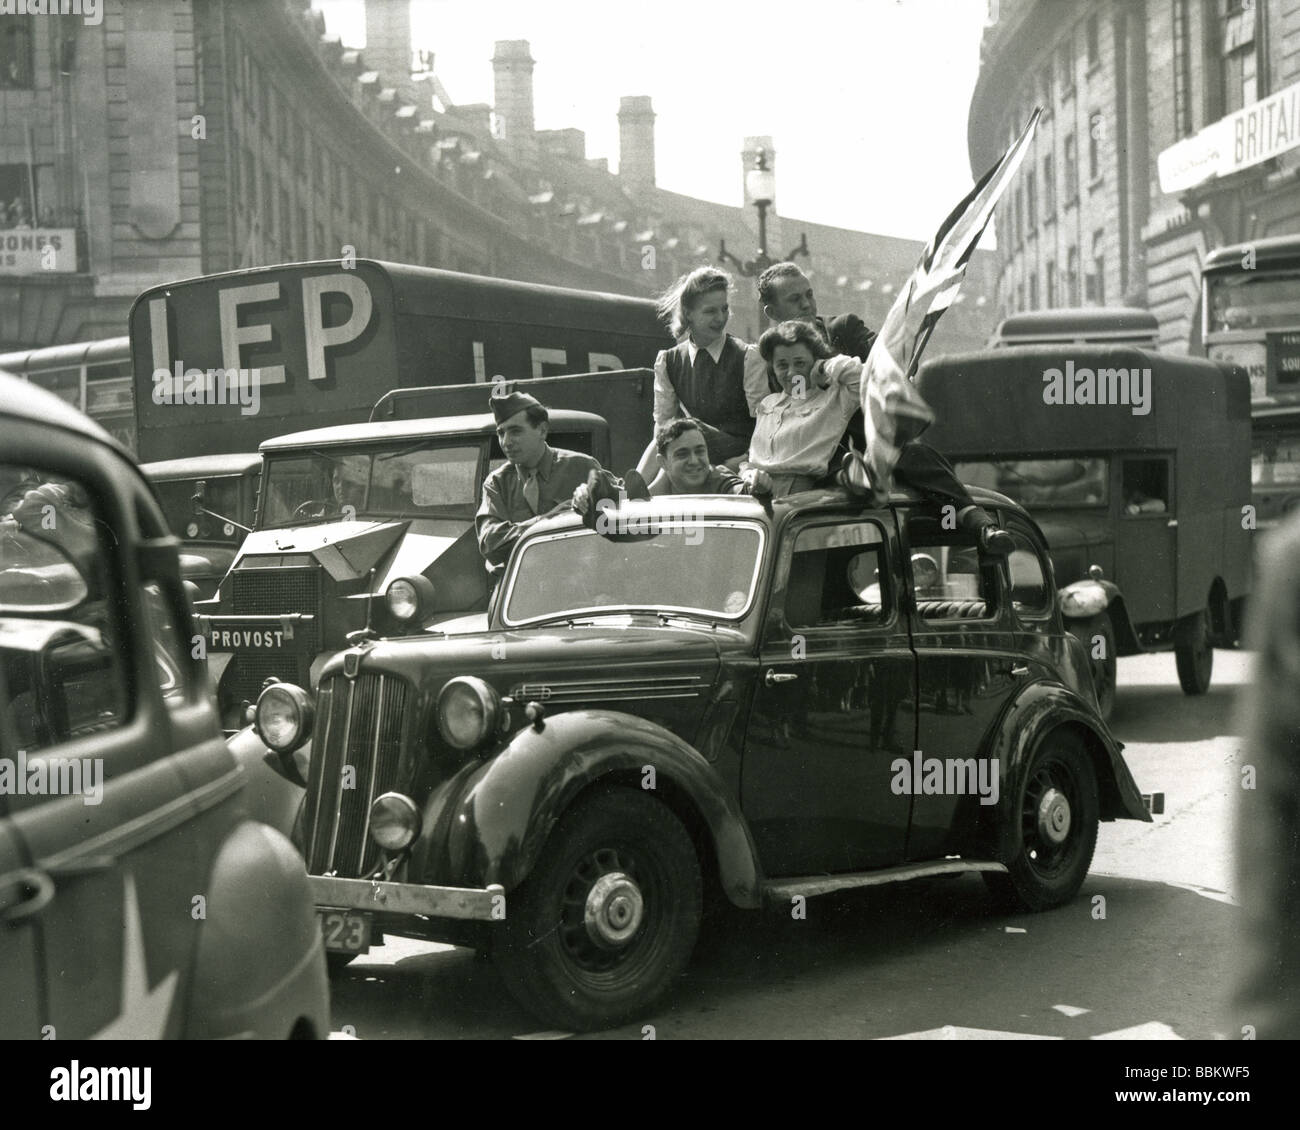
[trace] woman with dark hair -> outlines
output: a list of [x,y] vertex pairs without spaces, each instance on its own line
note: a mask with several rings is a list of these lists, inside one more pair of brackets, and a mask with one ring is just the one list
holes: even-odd
[[[746,390],[747,355],[755,348],[726,333],[729,311],[730,275],[707,265],[681,276],[659,299],[658,310],[680,344],[658,354],[655,364],[654,399],[654,423],[656,431],[680,416],[696,419],[708,445],[709,463],[737,465],[747,452],[755,421],[748,405],[767,393],[767,388]],[[662,468],[654,443],[645,450],[639,468],[646,477]],[[748,370],[750,383],[767,377],[751,360]]]
[[[839,441],[860,403],[860,384],[866,365],[855,357],[831,354],[831,347],[813,325],[804,321],[786,321],[762,334],[758,349],[783,391],[769,395],[760,403],[748,458],[743,465],[744,472],[766,471],[775,498],[811,488],[827,478]],[[930,446],[914,441],[903,445],[895,472],[898,481],[937,503],[953,506],[958,526],[978,533],[980,550],[1005,556],[1013,547],[1012,540],[984,509],[975,504],[948,462]]]

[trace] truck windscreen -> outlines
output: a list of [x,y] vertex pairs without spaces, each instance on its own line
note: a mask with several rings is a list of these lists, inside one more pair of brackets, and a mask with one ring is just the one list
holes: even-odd
[[480,444],[452,446],[408,441],[386,447],[341,451],[317,450],[267,457],[264,474],[266,498],[262,528],[280,527],[321,520],[399,519],[404,518],[472,518],[478,505],[478,467],[482,452]]

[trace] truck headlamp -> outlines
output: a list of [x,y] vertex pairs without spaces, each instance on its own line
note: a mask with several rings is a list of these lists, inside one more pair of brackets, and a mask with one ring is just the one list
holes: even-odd
[[444,740],[454,748],[464,750],[472,749],[487,740],[499,727],[501,716],[501,700],[496,691],[481,679],[470,676],[455,678],[448,682],[440,693],[437,705],[438,725]]
[[376,844],[387,851],[399,851],[405,848],[414,840],[419,829],[419,813],[413,801],[405,795],[395,792],[389,792],[377,797],[370,807],[369,835]]
[[314,703],[307,692],[293,684],[280,682],[266,687],[259,696],[255,711],[255,723],[258,734],[274,752],[286,755],[301,746],[310,735],[314,716]]
[[422,620],[432,608],[434,588],[431,582],[422,576],[396,578],[385,591],[385,600],[389,610],[395,619],[404,624]]

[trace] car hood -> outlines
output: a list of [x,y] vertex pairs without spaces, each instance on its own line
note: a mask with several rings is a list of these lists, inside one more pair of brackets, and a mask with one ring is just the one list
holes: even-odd
[[697,690],[713,684],[723,646],[743,647],[743,638],[730,630],[633,624],[623,620],[570,627],[562,625],[547,628],[385,640],[335,656],[322,668],[321,681],[343,670],[351,655],[360,654],[358,673],[400,674],[418,685],[422,693],[436,694],[451,677],[474,675],[486,681],[502,694],[518,693],[521,697],[574,702],[636,702],[674,679],[691,678]]
[[412,532],[410,521],[342,521],[302,527],[254,531],[244,540],[238,560],[271,555],[308,554],[336,581],[352,580],[365,575],[373,568],[379,570],[376,591],[381,591],[392,577],[421,573],[446,552],[464,534],[458,529],[455,536]]

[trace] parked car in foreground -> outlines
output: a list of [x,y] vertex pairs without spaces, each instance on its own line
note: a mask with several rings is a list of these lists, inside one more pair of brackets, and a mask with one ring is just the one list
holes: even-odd
[[267,751],[241,761],[222,739],[204,668],[193,652],[190,606],[181,580],[177,548],[150,487],[126,453],[97,426],[51,394],[0,373],[0,1039],[324,1037],[329,1029],[328,986],[321,940],[300,856],[287,836],[249,815],[275,794],[282,799],[291,787],[262,763]]
[[311,748],[301,841],[332,961],[337,967],[390,933],[488,949],[519,1002],[546,1023],[579,1030],[642,1017],[689,961],[706,897],[751,909],[848,888],[947,873],[979,871],[998,895],[1035,910],[1069,902],[1087,875],[1100,820],[1150,818],[1115,740],[1098,714],[1085,652],[1062,625],[1051,564],[1035,522],[1003,495],[975,490],[1016,540],[1011,558],[980,558],[974,540],[913,495],[897,494],[877,509],[841,491],[812,491],[764,506],[753,498],[671,496],[602,513],[593,531],[572,514],[537,524],[515,548],[484,631],[360,640],[323,666],[317,701],[302,687],[271,685],[257,703],[258,732],[284,757]]

